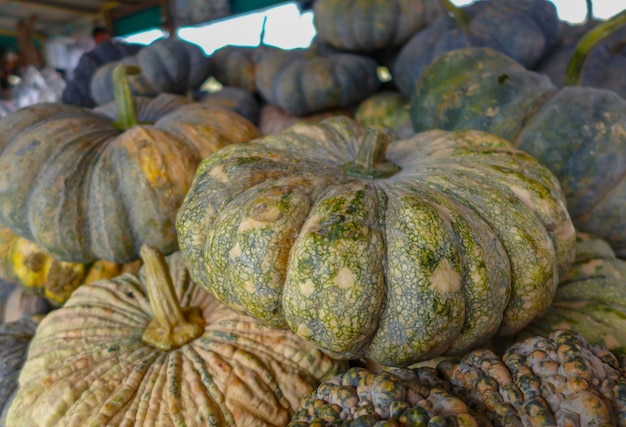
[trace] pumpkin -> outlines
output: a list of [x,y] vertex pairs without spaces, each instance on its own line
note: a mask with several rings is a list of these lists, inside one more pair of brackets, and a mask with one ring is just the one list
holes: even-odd
[[200,160],[225,145],[258,137],[258,129],[244,118],[230,111],[217,109],[197,103],[182,104],[166,93],[150,102],[139,102],[140,111],[136,114],[133,101],[123,77],[128,68],[120,67],[116,79],[120,81],[115,121],[105,116],[106,109],[101,113],[75,106],[52,103],[35,105],[15,112],[0,120],[0,219],[17,234],[36,243],[55,258],[63,261],[85,263],[101,259],[117,262],[136,261],[141,243],[149,242],[168,254],[177,249],[174,221],[177,210],[192,181],[194,172]]
[[17,321],[23,318],[41,314],[47,314],[52,308],[49,302],[44,298],[25,291],[26,290],[13,283],[0,279],[0,324]]
[[415,34],[402,48],[395,60],[392,70],[395,83],[401,92],[408,98],[412,95],[414,86],[428,65],[445,53],[455,49],[471,47],[485,47],[494,49],[516,60],[526,67],[532,67],[544,57],[558,40],[559,22],[554,4],[546,0],[515,0],[479,1],[467,7],[461,8],[454,6],[450,0],[442,0],[453,16],[442,16],[425,29]]
[[364,100],[357,106],[354,115],[356,121],[365,126],[370,127],[382,127],[392,129],[399,138],[406,138],[411,137],[414,133],[412,126],[410,114],[410,100],[397,91],[387,90],[383,90],[375,93]]
[[558,43],[552,51],[547,55],[534,67],[535,71],[546,74],[557,87],[564,86],[566,77],[568,66],[576,51],[589,50],[587,58],[581,71],[581,85],[612,90],[622,97],[626,97],[626,77],[623,71],[626,66],[626,27],[614,31],[606,38],[590,46],[579,43],[585,35],[590,33],[594,28],[602,22],[593,19],[592,0],[587,0],[588,12],[585,24],[572,25],[564,23]]
[[272,327],[288,327],[334,357],[354,359],[366,356],[383,365],[401,366],[449,352],[462,352],[484,341],[497,332],[510,335],[547,310],[557,286],[558,271],[564,272],[572,262],[575,236],[558,183],[552,174],[527,154],[511,147],[506,140],[481,132],[426,132],[404,140],[394,140],[384,131],[366,128],[345,117],[334,117],[315,124],[296,124],[284,132],[223,149],[204,160],[198,168],[194,182],[178,212],[176,226],[183,255],[194,279],[223,303]]
[[264,54],[256,69],[256,87],[267,102],[279,107],[289,114],[301,116],[338,107],[348,107],[360,101],[376,91],[381,84],[376,74],[377,64],[373,59],[360,55],[345,53],[331,54],[327,56],[319,55],[315,49],[297,49],[286,51],[275,49]]
[[451,382],[459,394],[465,395],[470,401],[468,407],[486,408],[494,426],[520,427],[525,426],[607,426],[626,427],[626,377],[616,355],[605,349],[588,344],[583,337],[573,331],[558,330],[546,337],[537,336],[515,343],[500,358],[490,350],[476,350],[467,354],[459,361],[446,360],[438,364],[437,370],[442,378]]
[[243,89],[251,93],[257,93],[256,80],[256,72],[257,64],[261,57],[265,49],[274,49],[267,47],[247,47],[228,45],[215,51],[210,57],[215,78],[225,86],[231,86]]
[[54,305],[62,305],[76,288],[80,285],[102,279],[115,277],[126,272],[137,272],[140,266],[140,262],[136,261],[132,263],[122,264],[101,260],[88,264],[73,263],[56,260],[43,250],[35,243],[18,236],[7,227],[0,227],[0,278],[21,285],[39,295],[43,295],[46,299]]
[[299,122],[311,122],[315,123],[323,120],[327,118],[339,115],[349,117],[353,116],[351,109],[345,108],[339,108],[318,112],[303,116],[290,115],[278,107],[270,104],[264,104],[260,112],[259,128],[262,135],[268,135],[278,133]]
[[26,358],[29,345],[34,334],[39,321],[38,317],[26,317],[9,323],[4,323],[0,324],[0,425],[6,425],[6,413],[14,397],[18,387],[18,377],[21,369]]
[[199,94],[198,100],[204,104],[234,111],[241,115],[257,126],[259,122],[260,104],[254,95],[248,91],[234,86],[223,86],[220,90],[213,92],[206,92]]
[[358,52],[372,51],[391,47],[403,44],[416,32],[430,23],[445,12],[440,0],[394,0],[390,1],[378,0],[354,1],[332,0],[318,0],[313,4],[314,14],[314,25],[318,38],[336,48]]
[[179,254],[175,253],[167,260],[152,247],[144,246],[141,253],[145,265],[138,275],[129,274],[79,287],[63,307],[51,313],[43,319],[31,344],[28,357],[19,376],[19,389],[7,416],[7,426],[72,425],[108,426],[112,425],[209,426],[286,426],[302,397],[309,393],[327,376],[335,375],[344,369],[343,363],[334,361],[291,332],[265,328],[251,318],[237,314],[219,303],[191,281]]
[[154,96],[163,93],[185,94],[199,87],[211,73],[211,68],[209,59],[198,46],[175,37],[164,39],[160,39],[140,50],[136,55],[124,58],[122,61],[112,62],[104,65],[97,70],[93,76],[90,85],[90,93],[97,105],[102,105],[112,101],[114,97],[114,84],[113,72],[118,65],[122,64],[138,66],[142,72],[130,78],[130,87],[134,95]]
[[[607,242],[585,233],[577,233],[576,260],[565,276],[561,279],[549,311],[540,318],[536,319],[513,338],[517,340],[538,335],[546,336],[556,329],[574,329],[591,344],[601,345],[614,352],[626,353],[626,279],[626,261],[618,259]],[[507,340],[499,340],[505,344],[509,340],[507,336]]]
[[[626,256],[626,231],[623,208],[626,198],[626,101],[613,92],[589,87],[569,85],[559,90],[543,75],[527,70],[516,62],[500,53],[484,48],[460,49],[446,54],[430,66],[417,84],[411,102],[411,114],[414,131],[419,132],[428,129],[460,130],[465,129],[483,130],[506,138],[550,168],[562,186],[572,220],[577,230],[590,233],[607,241],[621,258]],[[626,21],[626,11],[605,23],[609,28]],[[579,71],[582,62],[577,62]]]
[[81,106],[91,108],[96,105],[91,96],[91,91],[90,87],[93,76],[99,67],[105,64],[118,61],[128,56],[133,56],[145,46],[138,44],[127,43],[117,40],[108,40],[100,43],[92,49],[81,56],[78,63],[72,72],[73,76],[67,83],[61,98],[63,103]]
[[[461,396],[456,395],[450,382],[441,379],[435,369],[426,367],[414,368],[400,368],[373,372],[357,366],[324,382],[315,391],[304,398],[297,413],[293,417],[288,427],[328,426],[338,425],[349,426],[452,426],[490,426],[489,420],[482,414],[467,405]],[[385,420],[392,424],[383,424]]]

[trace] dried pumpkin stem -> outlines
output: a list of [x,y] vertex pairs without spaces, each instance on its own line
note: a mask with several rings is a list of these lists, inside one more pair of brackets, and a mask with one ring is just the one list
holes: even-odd
[[140,68],[135,66],[124,64],[119,64],[114,69],[112,74],[114,89],[114,95],[117,111],[117,120],[113,123],[117,129],[123,131],[139,124],[137,117],[133,96],[128,81],[128,75],[135,75],[140,73]]
[[387,148],[391,141],[391,137],[389,134],[377,129],[368,128],[363,137],[361,146],[354,161],[342,165],[342,169],[350,176],[361,178],[386,178],[391,176],[400,170],[400,167],[386,160],[386,154]]
[[470,25],[471,19],[470,15],[466,13],[463,9],[455,5],[449,0],[443,0],[443,4],[448,11],[454,18],[457,24],[460,29],[465,29]]
[[576,46],[575,50],[569,63],[564,81],[564,85],[569,86],[576,86],[581,84],[582,80],[582,75],[584,64],[589,54],[597,44],[608,37],[616,30],[626,24],[626,9],[610,19],[597,25],[583,36]]
[[148,245],[143,245],[140,251],[146,274],[146,284],[150,303],[153,315],[153,319],[143,333],[142,341],[156,348],[167,351],[181,346],[202,335],[204,322],[199,309],[195,307],[181,307],[176,295],[168,265],[163,255],[156,249]]

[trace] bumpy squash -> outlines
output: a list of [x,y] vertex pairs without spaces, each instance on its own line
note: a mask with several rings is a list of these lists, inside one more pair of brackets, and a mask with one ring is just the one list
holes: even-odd
[[512,148],[506,140],[480,132],[425,132],[409,139],[392,141],[387,133],[363,127],[349,118],[335,117],[316,124],[296,124],[284,132],[250,142],[226,147],[203,161],[176,219],[180,246],[193,277],[225,304],[275,327],[289,327],[334,357],[353,358],[365,355],[384,365],[404,365],[448,352],[461,352],[480,343],[497,332],[508,334],[520,329],[548,308],[557,285],[557,269],[563,273],[573,261],[574,231],[555,177],[525,152]]
[[292,115],[304,115],[339,107],[348,107],[360,101],[376,91],[381,85],[376,73],[377,65],[376,61],[368,57],[349,53],[341,53],[322,55],[314,48],[296,49],[288,51],[276,49],[264,53],[256,68],[256,87],[267,102],[277,106]]
[[518,61],[526,67],[532,67],[548,52],[557,41],[559,30],[559,21],[554,4],[546,0],[513,0],[479,1],[469,6],[461,8],[454,6],[450,0],[443,0],[454,16],[444,16],[422,31],[418,32],[403,46],[396,59],[392,68],[395,84],[406,97],[411,96],[416,83],[428,65],[445,53],[456,49],[472,47],[484,47],[494,49]]
[[369,0],[361,1],[347,0],[317,0],[314,4],[314,24],[318,38],[336,48],[349,51],[362,52],[372,51],[401,45],[417,31],[430,23],[446,11],[440,0]]
[[0,278],[21,285],[37,294],[42,295],[54,305],[62,305],[78,286],[98,280],[112,278],[127,272],[138,272],[140,265],[139,261],[123,264],[100,260],[89,264],[72,263],[56,260],[35,243],[18,236],[7,227],[0,227]]
[[466,355],[458,363],[447,359],[436,367],[441,376],[456,386],[457,393],[463,393],[470,401],[471,407],[486,408],[494,426],[518,427],[527,426],[603,426],[626,427],[626,380],[619,362],[615,355],[606,349],[589,345],[582,336],[567,330],[558,330],[546,337],[533,337],[518,342],[509,348],[501,358],[489,350],[476,350]]
[[[568,86],[559,90],[543,75],[529,71],[508,57],[489,49],[475,48],[458,50],[445,55],[431,65],[416,85],[412,100],[412,121],[415,132],[431,129],[459,130],[464,129],[479,129],[502,136],[529,153],[551,169],[560,182],[566,197],[568,209],[577,230],[593,234],[609,242],[620,258],[626,256],[626,229],[623,212],[626,196],[626,101],[613,92],[589,87]],[[626,11],[617,18],[626,19]]]
[[575,262],[561,280],[550,308],[544,316],[535,320],[512,339],[518,339],[539,335],[545,336],[557,329],[574,329],[588,342],[595,345],[602,345],[614,352],[626,353],[626,262],[617,258],[607,242],[584,233],[577,233],[576,254]]
[[108,426],[117,425],[150,426],[285,426],[302,398],[312,391],[325,376],[332,376],[344,369],[343,363],[332,360],[293,333],[265,328],[249,317],[239,315],[222,305],[192,282],[178,253],[172,255],[167,262],[154,248],[143,247],[144,268],[139,275],[127,274],[111,280],[104,280],[80,287],[62,307],[46,316],[38,328],[19,378],[19,389],[7,416],[7,426],[74,425]]
[[6,414],[18,388],[18,377],[27,355],[29,345],[39,322],[39,317],[25,317],[9,323],[4,323],[0,324],[0,425],[6,425]]
[[[127,86],[123,85],[123,76],[127,69],[120,67],[119,106],[94,111],[74,106],[53,103],[35,105],[18,111],[0,120],[0,219],[18,235],[35,242],[58,260],[86,263],[101,259],[118,262],[136,261],[141,243],[149,242],[168,254],[177,249],[174,221],[177,210],[192,181],[195,169],[200,160],[227,144],[249,140],[259,135],[258,129],[243,117],[230,111],[217,109],[197,103],[179,102],[180,97],[165,94],[149,102],[138,101],[138,114]],[[113,110],[116,121],[106,117]]]
[[[315,391],[302,400],[300,408],[287,427],[331,426],[336,425],[365,427],[386,425],[401,427],[432,426],[448,426],[473,427],[490,425],[488,418],[466,404],[462,397],[456,395],[450,382],[441,379],[435,369],[424,367],[408,369],[402,368],[373,372],[357,367],[323,382]],[[390,421],[390,424],[380,424],[384,421]]]
[[232,86],[225,86],[215,92],[203,92],[199,93],[197,99],[204,104],[220,108],[228,109],[236,112],[244,117],[257,126],[259,124],[260,106],[259,100],[251,93],[244,89]]
[[211,73],[210,60],[197,45],[185,41],[174,37],[160,39],[142,49],[135,55],[126,57],[121,61],[111,62],[100,67],[94,74],[90,83],[90,95],[97,105],[102,105],[112,101],[114,97],[114,84],[113,72],[118,65],[122,64],[138,66],[142,72],[130,77],[130,87],[134,95],[153,96],[163,93],[183,94],[196,89],[202,84]]
[[299,122],[303,122],[316,123],[328,118],[335,116],[339,116],[354,117],[350,108],[340,108],[323,111],[318,112],[303,116],[298,116],[287,113],[278,107],[270,104],[266,104],[261,108],[259,124],[259,129],[262,135],[268,135],[278,133]]
[[214,75],[216,79],[226,86],[232,86],[243,89],[251,93],[257,93],[256,80],[256,72],[257,64],[261,58],[264,50],[273,48],[246,47],[227,45],[215,51],[210,57],[211,63],[214,71]]

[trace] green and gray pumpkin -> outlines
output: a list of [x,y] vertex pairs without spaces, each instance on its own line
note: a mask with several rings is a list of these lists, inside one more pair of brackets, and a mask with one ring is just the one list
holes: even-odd
[[615,254],[607,242],[584,233],[577,233],[576,254],[575,262],[561,280],[550,308],[544,316],[535,320],[512,339],[519,339],[536,335],[546,336],[556,329],[574,329],[590,343],[596,345],[602,345],[614,352],[626,353],[626,261],[616,258]]
[[13,232],[36,243],[58,260],[85,263],[101,259],[118,262],[129,262],[137,259],[140,246],[144,243],[151,243],[167,254],[176,250],[175,215],[192,181],[195,170],[201,160],[225,145],[259,137],[259,131],[253,124],[234,112],[190,102],[179,96],[164,94],[151,100],[132,98],[124,81],[124,73],[137,69],[119,67],[117,103],[95,111],[75,106],[56,103],[39,104],[19,110],[0,120],[0,218]]
[[300,400],[315,389],[324,378],[336,375],[345,369],[344,363],[333,360],[291,332],[266,328],[250,317],[237,314],[220,303],[191,281],[179,252],[166,259],[153,248],[144,246],[141,253],[145,265],[138,275],[128,274],[82,286],[74,292],[65,305],[45,317],[38,328],[19,378],[19,388],[7,416],[7,427],[56,426],[143,426],[284,427],[297,408]]
[[483,132],[425,132],[404,140],[394,140],[384,132],[363,127],[347,117],[335,117],[316,124],[297,124],[282,133],[224,148],[202,162],[177,217],[178,241],[193,278],[225,304],[276,328],[288,327],[336,358],[368,357],[384,365],[405,365],[442,354],[467,351],[495,334],[512,334],[549,309],[559,277],[573,261],[575,235],[557,179],[531,156],[512,147],[507,141]]
[[[474,129],[486,131],[508,139],[519,148],[529,153],[549,168],[560,181],[572,220],[578,230],[591,233],[609,242],[619,257],[626,257],[626,225],[623,212],[626,201],[626,101],[612,91],[573,85],[558,90],[546,76],[526,70],[523,66],[502,54],[486,48],[459,49],[446,54],[429,67],[415,87],[411,103],[413,128],[417,132],[433,129],[457,130]],[[626,11],[614,18],[626,22]]]

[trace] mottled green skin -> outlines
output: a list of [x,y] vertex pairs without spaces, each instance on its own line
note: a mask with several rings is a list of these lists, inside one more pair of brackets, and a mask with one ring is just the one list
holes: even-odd
[[317,37],[335,47],[349,51],[366,52],[400,45],[416,32],[430,23],[445,12],[442,2],[438,0],[319,0],[314,3],[314,25],[316,29]]
[[21,319],[13,322],[0,324],[0,424],[5,425],[6,412],[8,409],[18,388],[18,380],[19,374],[28,352],[28,347],[39,322],[27,317]]
[[626,378],[615,355],[605,349],[588,344],[582,336],[567,330],[556,330],[547,337],[532,337],[514,344],[508,348],[501,358],[489,350],[476,350],[466,355],[458,362],[447,360],[439,363],[437,367],[440,376],[454,385],[456,392],[460,394],[464,391],[471,407],[484,407],[494,426],[584,426],[621,427],[626,426],[626,420],[623,416],[626,409]]
[[610,91],[585,87],[568,87],[558,90],[543,76],[523,69],[504,55],[485,49],[475,48],[455,51],[443,56],[429,68],[415,88],[411,113],[414,129],[420,131],[434,128],[448,130],[479,129],[504,137],[548,167],[558,179],[563,190],[572,220],[578,230],[589,232],[608,241],[620,257],[626,256],[626,233],[623,211],[626,199],[626,101]]
[[354,115],[356,121],[365,126],[370,127],[384,127],[391,128],[399,138],[408,138],[414,134],[411,121],[410,112],[410,101],[397,91],[384,90],[377,92],[364,100],[357,106]]
[[129,262],[139,258],[139,249],[143,243],[150,243],[166,254],[177,250],[177,238],[174,226],[176,213],[192,180],[196,167],[202,159],[226,144],[251,139],[258,136],[258,129],[238,114],[187,101],[179,96],[165,94],[151,100],[139,98],[136,106],[138,120],[154,124],[134,126],[123,132],[114,127],[112,118],[117,116],[115,106],[105,106],[95,111],[74,106],[54,103],[38,104],[18,111],[0,121],[0,219],[17,234],[35,242],[58,260],[85,263],[101,259],[119,262]]
[[256,67],[256,87],[268,103],[278,106],[289,114],[302,115],[339,107],[346,107],[357,103],[373,93],[379,88],[380,84],[376,71],[377,65],[376,61],[366,56],[346,53],[339,53],[321,56],[312,48],[287,51],[275,50],[266,52]]
[[[374,372],[361,368],[352,368],[343,374],[326,380],[312,393],[303,399],[299,410],[293,417],[288,427],[303,427],[337,425],[370,427],[375,426],[386,426],[385,421],[391,422],[390,426],[408,426],[412,427],[443,426],[474,427],[491,425],[488,419],[481,411],[468,407],[467,402],[463,397],[456,394],[451,383],[442,380],[433,368],[396,369]],[[346,424],[332,424],[342,422]]]
[[556,287],[557,266],[566,269],[573,259],[574,232],[556,179],[530,156],[511,147],[505,140],[477,131],[454,133],[431,131],[389,144],[385,159],[401,168],[389,178],[365,179],[347,176],[340,166],[354,160],[368,130],[349,118],[335,117],[315,125],[299,124],[282,133],[225,148],[201,162],[194,183],[177,215],[177,228],[181,250],[194,278],[221,301],[274,327],[288,327],[333,356],[346,359],[367,356],[384,365],[404,365],[446,353],[462,353],[497,333],[514,333],[548,308]]
[[[161,39],[140,50],[137,54],[124,58],[121,62],[141,67],[141,74],[129,78],[129,84],[134,95],[153,96],[163,93],[186,94],[187,91],[197,89],[212,72],[209,59],[198,46],[175,37]],[[119,62],[114,62],[105,65],[96,71],[91,81],[91,95],[96,104],[101,105],[114,100],[113,80],[112,71]]]
[[624,352],[626,348],[626,279],[626,262],[617,258],[608,243],[580,233],[576,246],[576,260],[566,275],[560,282],[550,309],[544,316],[535,320],[512,339],[537,335],[547,335],[554,330],[566,328],[575,330],[591,344],[604,346],[610,350]]

